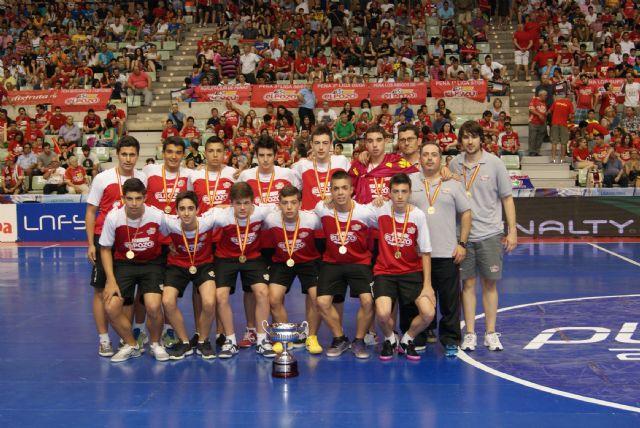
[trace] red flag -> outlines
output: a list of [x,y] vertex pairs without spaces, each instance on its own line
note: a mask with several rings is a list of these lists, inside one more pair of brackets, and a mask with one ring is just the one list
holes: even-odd
[[355,201],[362,204],[370,203],[373,199],[368,178],[389,178],[396,174],[401,173],[411,174],[419,170],[407,161],[398,153],[390,153],[385,155],[382,162],[375,168],[369,171],[366,165],[357,160],[353,160],[349,173],[352,177],[355,191]]
[[61,154],[61,150],[58,144],[58,142],[59,138],[54,138],[53,140],[52,138],[53,148],[55,153],[59,155]]

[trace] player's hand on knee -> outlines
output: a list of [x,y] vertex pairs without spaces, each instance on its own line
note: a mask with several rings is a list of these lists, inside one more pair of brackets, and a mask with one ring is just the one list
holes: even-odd
[[95,245],[90,245],[87,250],[87,255],[89,260],[91,264],[95,265],[96,259],[96,249]]

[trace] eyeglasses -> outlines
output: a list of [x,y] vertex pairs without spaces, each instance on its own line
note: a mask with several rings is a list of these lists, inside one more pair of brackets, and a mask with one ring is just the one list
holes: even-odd
[[408,138],[398,139],[398,143],[402,143],[401,144],[409,142],[410,143],[416,141],[417,141],[417,137],[410,137]]

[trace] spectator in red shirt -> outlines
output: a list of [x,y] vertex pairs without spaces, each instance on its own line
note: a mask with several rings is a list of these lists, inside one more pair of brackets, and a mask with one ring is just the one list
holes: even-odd
[[583,168],[591,169],[594,165],[587,144],[587,140],[582,137],[577,140],[578,146],[572,150],[572,154],[573,164],[574,169],[585,169]]
[[529,113],[529,156],[539,156],[540,149],[547,132],[546,126],[547,120],[547,106],[546,102],[547,94],[547,90],[539,90],[538,96],[534,96],[530,102],[528,107]]
[[60,106],[55,107],[55,112],[52,116],[49,123],[49,131],[53,134],[57,134],[60,128],[66,123],[67,119],[66,115],[63,114]]
[[163,142],[168,138],[172,136],[180,136],[180,132],[176,129],[173,122],[169,119],[165,122],[161,136],[161,143],[165,143]]
[[184,142],[190,144],[193,139],[200,138],[200,133],[199,129],[195,125],[195,119],[191,116],[189,116],[186,121],[186,124],[180,132],[180,136],[187,141]]
[[518,81],[521,67],[524,68],[525,78],[528,82],[530,80],[529,73],[529,58],[533,43],[530,33],[525,31],[522,24],[518,24],[517,29],[513,35],[513,41],[515,48],[515,69],[513,81]]
[[133,69],[133,72],[129,76],[127,83],[127,93],[131,96],[138,94],[142,94],[144,97],[144,106],[151,106],[153,99],[152,86],[150,77],[145,72],[141,70],[141,64],[136,64]]
[[561,96],[556,98],[549,110],[551,117],[551,121],[550,136],[552,148],[551,157],[551,162],[556,164],[557,146],[559,143],[561,147],[561,152],[560,163],[563,163],[566,155],[567,144],[569,140],[569,135],[568,124],[572,119],[575,112],[572,101],[566,96]]
[[516,131],[513,130],[511,123],[507,121],[504,124],[504,132],[500,133],[498,137],[498,143],[501,147],[501,155],[519,155],[520,144],[519,140],[519,136]]
[[107,120],[108,118],[117,128],[119,139],[123,135],[126,123],[126,114],[122,109],[118,109],[114,104],[108,106]]
[[545,42],[543,45],[541,50],[537,52],[533,59],[531,67],[531,71],[532,73],[536,72],[536,66],[539,74],[542,74],[542,69],[547,66],[548,60],[551,59],[555,62],[558,55],[555,51],[551,50],[548,42]]
[[89,109],[86,115],[83,120],[83,134],[98,134],[102,131],[101,121],[100,117],[96,115],[94,109]]
[[6,157],[4,167],[2,171],[3,180],[1,189],[3,194],[16,195],[22,193],[23,189],[22,185],[24,180],[24,174],[21,167],[18,165],[14,165],[15,157],[11,154]]
[[576,100],[576,106],[575,123],[579,123],[587,119],[588,112],[595,107],[595,101],[596,95],[593,89],[589,84],[588,76],[583,74],[578,81],[574,84]]

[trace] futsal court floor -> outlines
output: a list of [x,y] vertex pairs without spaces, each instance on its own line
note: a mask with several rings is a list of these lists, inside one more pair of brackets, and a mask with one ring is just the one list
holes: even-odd
[[[418,363],[399,358],[383,364],[375,355],[363,362],[346,353],[338,359],[308,355],[305,350],[295,350],[301,376],[287,380],[271,378],[271,361],[256,355],[255,350],[242,350],[234,359],[205,361],[194,356],[178,362],[157,363],[146,351],[144,357],[117,364],[97,356],[97,338],[91,313],[91,291],[88,285],[89,271],[85,248],[70,244],[0,244],[0,427],[229,427],[236,426],[269,427],[333,426],[346,427],[418,426],[423,427],[640,427],[640,330],[635,330],[640,320],[640,240],[616,242],[560,241],[522,242],[515,252],[507,256],[504,279],[499,283],[501,312],[497,320],[505,350],[500,353],[485,351],[480,334],[478,350],[447,359],[440,345],[430,345]],[[296,285],[286,300],[291,321],[303,321],[303,300]],[[242,336],[244,321],[240,292],[233,299],[237,336]],[[350,301],[345,308],[346,333],[353,338],[356,305]],[[188,330],[193,331],[189,298],[180,302],[189,323]],[[326,346],[330,339],[325,326],[321,329],[320,342]],[[477,331],[484,332],[483,316],[479,317]]]

